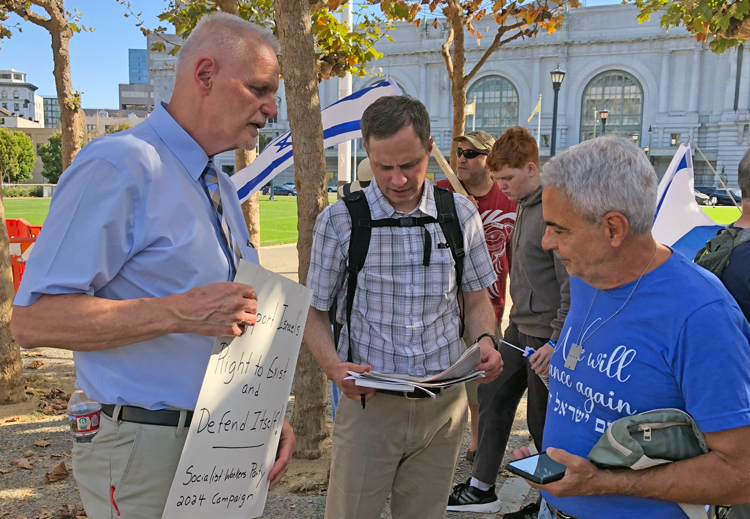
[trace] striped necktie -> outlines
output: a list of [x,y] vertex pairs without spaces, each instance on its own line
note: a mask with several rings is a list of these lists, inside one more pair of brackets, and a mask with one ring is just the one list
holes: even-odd
[[224,239],[222,245],[225,251],[229,252],[228,256],[231,258],[232,265],[234,273],[242,255],[240,247],[235,240],[230,229],[222,207],[221,196],[218,181],[218,175],[212,160],[210,160],[203,172],[201,177],[205,191],[211,202],[215,214],[223,233]]

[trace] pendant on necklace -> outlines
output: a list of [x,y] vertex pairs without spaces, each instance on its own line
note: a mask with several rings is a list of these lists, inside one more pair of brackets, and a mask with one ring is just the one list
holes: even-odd
[[564,366],[567,369],[574,371],[576,368],[582,352],[583,350],[583,346],[576,343],[573,343],[566,359]]

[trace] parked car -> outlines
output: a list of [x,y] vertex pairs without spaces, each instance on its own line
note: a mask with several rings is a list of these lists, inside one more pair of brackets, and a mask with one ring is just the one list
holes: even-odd
[[693,188],[697,191],[708,196],[710,196],[716,188],[715,186],[711,185],[697,185]]
[[711,205],[710,202],[710,197],[707,195],[701,192],[696,189],[694,192],[696,202],[700,205],[705,206]]
[[[296,189],[283,185],[279,186],[273,186],[273,192],[275,196],[297,196],[297,192]],[[261,192],[264,195],[268,195],[270,190],[270,186],[265,186]]]
[[296,186],[294,182],[286,182],[281,185],[283,186],[293,190],[296,190]]
[[741,193],[740,189],[730,189],[718,188],[711,193],[710,198],[711,205],[715,206],[720,205],[725,205],[732,206],[736,203],[738,206],[741,202]]
[[336,192],[337,190],[337,186],[338,185],[329,183],[328,185],[327,183],[327,190],[329,193]]

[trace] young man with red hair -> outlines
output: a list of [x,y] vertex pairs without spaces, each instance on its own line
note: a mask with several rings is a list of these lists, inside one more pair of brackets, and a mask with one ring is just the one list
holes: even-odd
[[532,347],[537,352],[529,358],[503,343],[500,349],[505,365],[503,373],[494,381],[478,389],[479,415],[478,447],[471,480],[456,486],[449,500],[448,511],[497,512],[500,508],[500,502],[494,492],[494,484],[502,462],[518,404],[528,388],[527,423],[537,449],[541,449],[548,395],[547,387],[539,376],[546,374],[553,347],[560,334],[570,304],[569,285],[566,269],[551,252],[543,249],[541,242],[546,228],[542,213],[542,190],[538,148],[534,137],[524,128],[517,126],[507,129],[494,144],[486,162],[502,192],[512,201],[518,201],[517,221],[508,247],[512,261],[510,271],[510,293],[513,304],[510,314],[510,324],[505,333],[505,340],[521,348]]

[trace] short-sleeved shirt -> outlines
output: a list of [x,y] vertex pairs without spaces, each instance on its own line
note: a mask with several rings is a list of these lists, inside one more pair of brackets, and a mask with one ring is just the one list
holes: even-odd
[[729,264],[722,274],[720,278],[724,285],[737,302],[746,318],[750,321],[750,230],[746,230],[742,236],[742,242],[732,251]]
[[[111,300],[126,300],[167,296],[182,293],[199,286],[230,280],[230,267],[219,238],[221,232],[212,207],[203,187],[201,175],[210,158],[161,105],[156,107],[148,119],[132,129],[94,140],[83,148],[61,178],[50,206],[50,211],[29,260],[14,305],[30,306],[43,294],[85,294]],[[78,386],[93,400],[109,404],[132,405],[150,409],[170,407],[194,409],[215,339],[194,334],[170,334],[150,340],[102,351],[74,352]],[[257,262],[257,252],[249,246],[249,237],[235,188],[227,175],[219,172],[219,183],[224,213],[245,259]]]
[[[643,277],[631,299],[619,313],[594,333],[596,329],[622,306],[632,291],[636,281],[613,289],[598,291],[580,279],[571,277],[571,307],[551,360],[549,372],[550,386],[543,446],[561,448],[585,458],[609,425],[619,418],[661,408],[677,408],[691,415],[702,432],[711,433],[750,425],[750,327],[735,302],[714,275],[695,265],[681,254],[674,252],[667,261]],[[543,491],[544,498],[554,507],[579,519],[621,518],[626,519],[686,519],[678,503],[615,495],[556,498]],[[584,349],[574,371],[563,366],[572,344],[582,342]]]
[[[423,227],[373,227],[367,258],[357,278],[358,283],[351,319],[352,361],[359,364],[370,364],[374,370],[415,375],[436,374],[452,365],[466,349],[460,335],[460,321],[454,260],[438,223],[425,225],[431,236],[430,266],[423,266],[424,232]],[[346,289],[345,276],[351,231],[350,215],[343,201],[338,201],[319,214],[315,227],[310,269],[306,285],[313,290],[312,307],[328,312],[338,294],[337,320],[346,324]],[[465,255],[462,287],[463,291],[478,291],[493,284],[496,278],[487,250],[481,221],[473,204],[463,196],[453,194],[463,234]],[[372,219],[430,216],[437,217],[433,185],[426,179],[419,205],[407,215],[392,208],[374,180],[363,192],[369,204]],[[349,330],[345,324],[339,338],[338,355],[343,362],[347,359]]]
[[[488,290],[496,314],[496,323],[500,324],[503,318],[505,303],[506,289],[509,271],[508,266],[508,258],[506,253],[509,246],[510,237],[515,225],[518,204],[508,199],[506,195],[501,191],[497,182],[493,179],[493,184],[489,192],[483,196],[475,196],[478,206],[478,211],[483,224],[487,246],[497,278],[497,280]],[[436,185],[453,191],[453,187],[448,180],[440,180]]]

